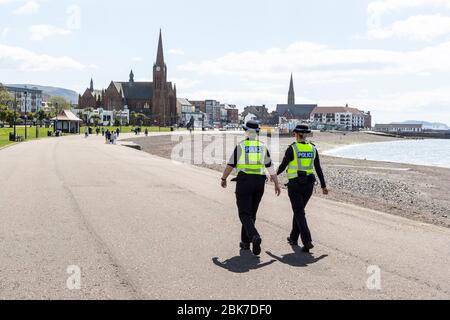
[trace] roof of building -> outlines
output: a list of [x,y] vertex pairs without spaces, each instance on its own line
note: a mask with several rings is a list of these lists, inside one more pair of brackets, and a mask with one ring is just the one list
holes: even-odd
[[184,98],[177,98],[178,103],[184,106],[193,106],[191,102]]
[[82,122],[82,120],[75,115],[72,111],[68,110],[63,110],[62,112],[58,114],[59,115],[51,120],[56,121],[67,121]]
[[97,100],[99,97],[102,98],[102,92],[103,94],[102,90],[94,90],[92,93],[92,94]]
[[118,92],[122,94],[122,98],[129,99],[150,100],[153,96],[153,86],[152,82],[113,82]]
[[15,92],[22,92],[20,93],[27,92],[32,93],[41,94],[44,92],[35,87],[29,88],[21,87],[17,86],[2,86],[4,87],[6,91]]
[[354,115],[363,115],[363,112],[357,109],[358,108],[343,107],[331,106],[329,107],[317,107],[313,110],[312,114],[316,114],[335,113],[351,113]]
[[292,105],[284,104],[280,104],[278,105],[277,106],[277,112],[280,116],[281,115],[289,114],[295,117],[301,116],[304,117],[307,115],[308,117],[317,106],[317,105],[300,104]]

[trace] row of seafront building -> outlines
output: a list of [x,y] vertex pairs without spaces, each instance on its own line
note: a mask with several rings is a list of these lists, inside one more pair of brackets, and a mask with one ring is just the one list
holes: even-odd
[[[330,129],[347,130],[372,129],[379,132],[392,133],[421,133],[427,130],[422,124],[405,123],[377,124],[373,127],[371,113],[347,106],[336,106],[326,107],[310,104],[288,104],[281,104],[277,106],[276,111],[270,112],[266,105],[256,106],[248,106],[241,114],[236,105],[222,103],[216,100],[191,100],[178,98],[176,105],[178,124],[183,126],[191,122],[197,128],[208,126],[212,127],[237,126],[243,122],[252,119],[260,121],[263,125],[278,126],[282,129],[289,131],[299,122],[308,123],[316,129]],[[35,87],[24,87],[6,86],[5,88],[14,99],[16,111],[23,115],[27,112],[36,112],[42,109],[48,111],[43,92]],[[108,110],[102,107],[97,108],[81,109],[74,105],[72,112],[83,120],[97,118],[100,125],[111,125],[118,121],[122,125],[130,123],[130,110],[125,106],[120,110]]]

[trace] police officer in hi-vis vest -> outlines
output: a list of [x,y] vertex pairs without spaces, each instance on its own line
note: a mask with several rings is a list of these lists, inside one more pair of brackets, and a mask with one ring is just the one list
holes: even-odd
[[328,196],[328,191],[321,166],[318,152],[316,148],[313,144],[306,141],[307,138],[312,132],[307,125],[298,125],[294,131],[296,140],[287,150],[283,161],[278,170],[277,175],[279,175],[287,169],[287,175],[289,180],[288,187],[288,193],[294,213],[294,217],[292,231],[290,236],[287,240],[291,246],[298,246],[298,240],[300,235],[304,247],[302,251],[309,253],[314,247],[306,216],[305,209],[313,193],[314,187],[316,181],[315,172],[319,178],[323,194]]
[[241,239],[240,249],[245,250],[250,250],[251,244],[253,253],[258,256],[261,252],[261,237],[255,226],[257,212],[265,190],[265,185],[267,180],[266,173],[266,168],[275,184],[275,192],[278,197],[281,191],[277,176],[271,159],[269,151],[264,143],[258,140],[260,130],[259,123],[255,121],[250,121],[243,127],[245,131],[246,140],[242,141],[236,148],[223,175],[221,184],[223,188],[227,188],[227,179],[235,168],[237,175],[236,197],[240,220],[242,224]]

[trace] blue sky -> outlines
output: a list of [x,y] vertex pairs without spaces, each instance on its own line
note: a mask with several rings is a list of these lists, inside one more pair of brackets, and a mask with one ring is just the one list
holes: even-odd
[[112,80],[127,80],[130,69],[134,70],[136,80],[149,80],[152,76],[152,65],[155,60],[158,32],[162,28],[169,79],[177,84],[178,96],[193,99],[214,99],[244,107],[251,104],[267,104],[272,110],[277,103],[286,103],[290,74],[294,72],[297,103],[317,103],[324,106],[349,105],[372,111],[376,122],[388,122],[417,119],[450,123],[450,0],[320,0],[316,1],[284,0],[208,1],[204,0],[176,1],[115,1],[0,0],[0,83],[30,83],[63,87],[84,92],[92,75],[96,88],[102,89]]

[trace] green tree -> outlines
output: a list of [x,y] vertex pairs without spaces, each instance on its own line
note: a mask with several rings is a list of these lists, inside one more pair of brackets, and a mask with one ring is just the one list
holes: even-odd
[[42,110],[37,111],[35,115],[36,118],[38,123],[42,126],[42,122],[47,118],[47,114],[44,110],[40,109]]
[[101,119],[101,118],[98,114],[94,114],[94,116],[93,114],[91,118],[93,121],[95,126],[97,127]]
[[59,114],[62,110],[68,110],[71,108],[71,104],[67,100],[62,97],[56,96],[52,96],[48,101],[49,106],[51,106],[55,114]]
[[7,107],[13,102],[13,98],[11,94],[7,91],[6,90],[2,84],[0,82],[0,107]]
[[8,122],[11,128],[14,124],[14,120],[15,120],[19,119],[20,115],[20,113],[16,111],[11,110],[7,110],[6,117],[6,122]]
[[7,116],[9,111],[7,107],[2,105],[0,105],[0,122],[6,122]]

